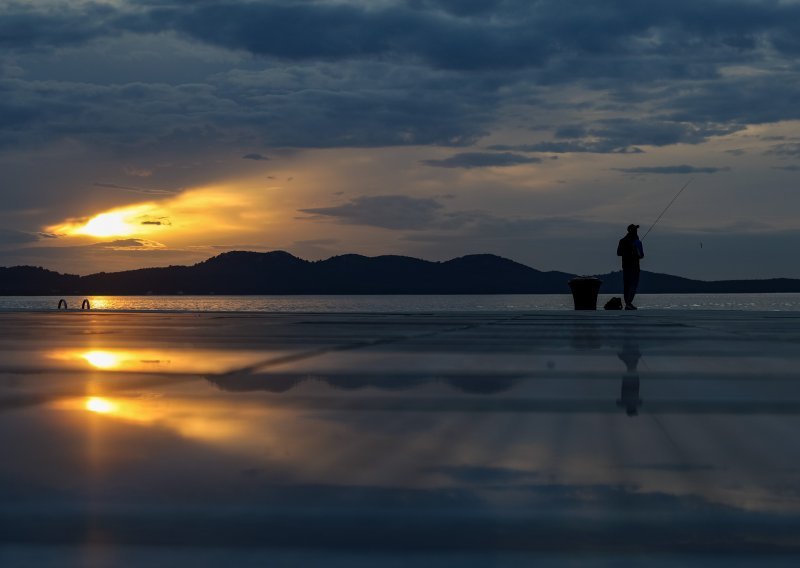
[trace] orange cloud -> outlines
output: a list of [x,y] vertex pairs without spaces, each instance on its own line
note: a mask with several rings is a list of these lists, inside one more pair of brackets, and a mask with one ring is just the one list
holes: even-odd
[[238,233],[253,230],[253,221],[263,221],[265,217],[265,207],[252,198],[248,191],[233,185],[193,189],[163,200],[138,203],[103,211],[88,217],[68,219],[60,223],[46,227],[42,230],[64,237],[129,238],[147,237],[155,234],[180,238],[212,233]]

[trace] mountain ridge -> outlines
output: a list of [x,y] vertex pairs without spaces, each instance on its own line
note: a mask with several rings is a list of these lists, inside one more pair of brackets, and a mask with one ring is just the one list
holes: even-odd
[[[344,254],[310,262],[281,250],[268,252],[238,251],[225,252],[189,266],[177,265],[112,272],[99,272],[83,276],[64,274],[38,267],[26,266],[0,267],[0,295],[36,295],[71,294],[98,295],[188,294],[278,294],[474,294],[569,293],[568,282],[575,274],[557,271],[541,271],[509,259],[491,254],[466,255],[445,261],[430,261],[402,255],[384,255],[373,257],[355,254]],[[787,278],[705,281],[658,273],[643,271],[640,288],[642,293],[721,293],[800,292],[800,280]],[[598,275],[603,281],[601,292],[605,294],[622,293],[622,279],[620,270]]]

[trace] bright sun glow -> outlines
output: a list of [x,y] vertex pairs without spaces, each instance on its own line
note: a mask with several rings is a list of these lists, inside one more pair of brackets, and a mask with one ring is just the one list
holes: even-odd
[[[220,185],[187,190],[152,201],[136,203],[103,211],[84,217],[67,219],[57,224],[43,227],[43,232],[61,237],[90,237],[98,239],[119,238],[145,239],[151,236],[169,237],[174,245],[175,239],[192,242],[200,234],[205,241],[210,234],[227,236],[262,230],[260,224],[274,217],[274,212],[264,200],[272,193],[264,195],[237,185]],[[147,247],[137,246],[138,251]]]
[[97,413],[106,414],[114,412],[117,408],[115,404],[106,399],[97,397],[91,397],[86,400],[85,405],[86,410]]
[[100,214],[90,220],[82,227],[75,231],[76,234],[82,234],[96,237],[127,236],[133,234],[138,228],[126,222],[124,214],[120,212],[114,212]]
[[116,354],[106,351],[88,351],[80,356],[87,361],[91,365],[97,368],[106,369],[114,368],[120,364],[120,359]]
[[45,228],[49,232],[60,235],[77,236],[88,236],[101,238],[114,237],[125,237],[153,232],[164,225],[159,220],[154,218],[154,214],[159,215],[160,209],[152,203],[144,203],[107,211],[96,215],[87,220],[70,220],[62,224]]

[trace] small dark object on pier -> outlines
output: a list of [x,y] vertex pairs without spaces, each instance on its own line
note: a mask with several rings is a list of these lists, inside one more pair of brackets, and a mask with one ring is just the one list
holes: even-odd
[[63,309],[66,310],[68,309],[66,300],[64,299],[60,299],[58,303],[57,309],[60,310],[63,304]]
[[622,299],[619,297],[612,297],[604,306],[604,310],[622,310],[623,308]]
[[84,309],[89,310],[91,309],[88,299],[84,299],[82,302],[81,309],[84,310]]

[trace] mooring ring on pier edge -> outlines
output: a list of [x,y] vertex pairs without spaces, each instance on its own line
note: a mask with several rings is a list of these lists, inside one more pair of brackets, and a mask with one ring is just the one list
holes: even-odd
[[85,310],[90,310],[91,308],[88,299],[84,299],[82,302],[81,307],[82,310],[87,309]]
[[66,300],[62,298],[62,299],[59,300],[58,304],[57,309],[60,310],[63,304],[64,310],[67,310],[68,308]]

